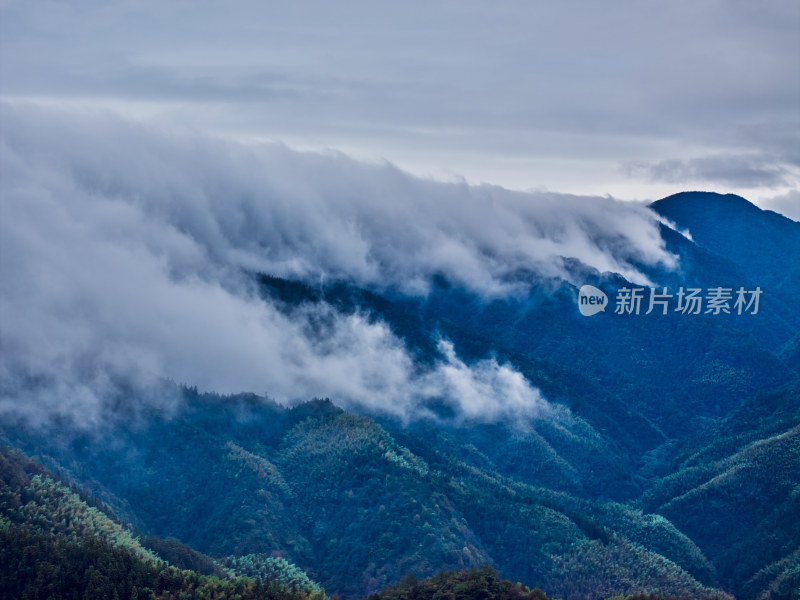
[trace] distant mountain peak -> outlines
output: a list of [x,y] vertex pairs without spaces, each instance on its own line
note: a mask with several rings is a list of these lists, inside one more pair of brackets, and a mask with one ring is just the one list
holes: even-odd
[[763,285],[782,285],[788,272],[795,268],[793,258],[800,255],[800,224],[778,213],[762,209],[739,195],[694,191],[679,193],[652,203],[649,208],[676,224],[680,229],[688,229],[695,243],[713,253],[732,260],[749,279]]
[[695,208],[700,207],[706,209],[745,210],[763,212],[759,207],[741,196],[734,194],[721,194],[716,192],[702,191],[688,191],[677,193],[652,203],[650,206],[660,214],[662,210],[679,207],[688,208]]

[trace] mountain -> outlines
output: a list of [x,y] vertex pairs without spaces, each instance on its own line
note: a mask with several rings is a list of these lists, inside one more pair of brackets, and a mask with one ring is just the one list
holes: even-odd
[[[91,506],[92,498],[75,492],[55,475],[17,451],[0,447],[0,596],[10,598],[105,598],[126,599],[157,598],[161,600],[197,598],[235,598],[241,600],[325,600],[324,591],[303,572],[284,559],[260,555],[232,556],[218,562],[176,541],[150,537],[141,542],[117,522],[106,505]],[[418,582],[413,578],[404,578],[403,585],[413,586],[416,597],[433,592],[472,596],[483,592],[482,597],[501,600],[549,600],[543,592],[501,579],[485,564],[481,569],[440,574],[435,578]],[[397,593],[393,588],[385,588],[384,595]],[[162,551],[160,555],[152,551],[153,546]],[[162,556],[169,556],[171,566]],[[191,568],[181,563],[192,562]]]
[[654,202],[651,206],[657,213],[675,223],[679,229],[688,231],[696,246],[732,262],[740,274],[740,281],[730,281],[736,288],[742,285],[759,286],[764,290],[764,309],[770,311],[773,329],[779,330],[772,349],[792,338],[800,328],[800,313],[795,305],[800,294],[800,238],[800,223],[772,211],[761,209],[743,198],[732,194],[723,195],[706,192],[684,192]]
[[761,209],[740,196],[732,194],[723,195],[707,192],[683,192],[655,202],[650,207],[659,214],[674,222],[680,229],[687,230],[696,244],[715,254],[729,259],[735,263],[745,277],[762,285],[776,288],[797,283],[800,270],[796,257],[800,255],[800,224],[778,213]]
[[[800,571],[793,567],[800,552],[797,541],[800,537],[799,505],[800,491],[800,384],[795,383],[780,389],[761,393],[750,399],[701,439],[686,445],[669,475],[654,482],[636,505],[643,510],[664,515],[701,547],[718,569],[721,578],[733,588],[744,592],[743,597],[756,597],[755,590],[768,588],[796,590],[800,583]],[[788,592],[773,594],[767,597],[792,597]]]
[[[716,597],[721,595],[697,580],[715,583],[714,570],[696,546],[667,523],[614,503],[595,505],[565,493],[539,488],[500,475],[479,453],[464,446],[457,430],[439,433],[447,439],[431,440],[412,433],[417,451],[411,451],[370,418],[348,414],[324,400],[285,410],[262,398],[198,396],[187,391],[186,411],[166,419],[152,418],[142,427],[115,427],[104,435],[79,436],[62,445],[27,431],[26,438],[52,467],[70,465],[75,480],[92,482],[94,492],[144,530],[163,538],[175,538],[211,556],[280,552],[328,588],[349,597],[376,591],[408,574],[423,577],[444,570],[474,569],[485,563],[496,565],[502,577],[541,585],[566,598],[603,590],[606,595],[658,589],[682,596]],[[640,545],[651,537],[658,538],[658,553]],[[586,573],[586,559],[594,566]]]
[[[800,312],[796,305],[800,225],[737,197],[695,192],[668,197],[650,207],[668,222],[658,228],[662,246],[677,259],[677,265],[637,265],[648,285],[565,258],[566,275],[556,278],[525,271],[515,273],[516,294],[484,296],[441,274],[432,280],[428,294],[415,295],[394,287],[371,287],[343,278],[314,283],[251,272],[258,298],[289,319],[301,313],[322,315],[308,325],[320,346],[327,335],[326,315],[357,315],[367,323],[382,323],[404,344],[420,377],[444,365],[442,341],[470,368],[490,364],[521,376],[543,396],[539,410],[512,419],[460,414],[449,404],[432,397],[414,416],[340,405],[339,399],[311,399],[289,407],[255,394],[217,395],[170,382],[117,388],[97,423],[91,425],[66,418],[43,424],[17,417],[0,422],[0,441],[42,461],[14,479],[30,488],[33,473],[48,469],[142,534],[142,550],[209,578],[232,572],[256,576],[287,572],[312,596],[319,586],[348,600],[373,594],[425,598],[441,585],[454,593],[525,597],[531,590],[497,583],[504,578],[564,599],[655,593],[694,598],[791,598],[800,595],[800,504]],[[675,309],[680,289],[721,289],[731,289],[730,312],[687,314]],[[608,296],[607,310],[586,318],[576,308],[581,285],[591,284]],[[739,288],[761,291],[759,311],[737,311],[732,303]],[[638,314],[619,310],[619,297],[631,288],[642,290],[644,301]],[[668,293],[667,310],[646,311],[651,287]],[[40,533],[18,510],[10,509],[16,527]]]
[[147,548],[114,518],[107,507],[74,490],[59,478],[18,452],[0,447],[0,598],[104,598],[127,599],[152,598],[167,599],[233,597],[245,600],[317,600],[325,597],[321,589],[285,561],[282,569],[273,568],[266,576],[240,577],[236,572],[242,560],[227,561],[224,568],[210,559],[174,541],[160,540],[159,545],[170,550],[172,557],[188,557],[212,571],[210,575],[177,568]]

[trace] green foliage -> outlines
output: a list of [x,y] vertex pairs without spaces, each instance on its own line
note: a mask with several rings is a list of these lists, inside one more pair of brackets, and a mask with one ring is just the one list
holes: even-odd
[[371,595],[368,600],[549,600],[547,595],[539,589],[528,589],[525,585],[501,579],[495,570],[486,564],[477,569],[452,572],[441,572],[435,576],[419,581],[410,576],[403,578],[398,585],[385,587],[380,593]]
[[324,592],[320,585],[310,579],[305,572],[281,557],[271,557],[261,554],[250,554],[244,556],[227,558],[220,562],[226,569],[235,576],[242,576],[261,579],[267,581],[273,581],[293,590],[299,590],[309,594],[315,599],[324,600]]
[[[542,443],[538,433],[520,434],[519,442],[493,427],[475,430],[487,439],[457,438],[464,432],[442,428],[418,432],[393,426],[391,432],[368,417],[347,414],[322,400],[288,410],[192,393],[190,408],[166,420],[152,419],[146,428],[119,432],[114,445],[80,441],[80,461],[73,460],[76,443],[65,449],[50,446],[49,453],[89,467],[75,478],[99,481],[108,490],[126,501],[119,506],[132,512],[154,534],[169,540],[146,544],[178,566],[216,572],[181,544],[211,555],[282,555],[325,586],[348,598],[375,592],[407,575],[427,577],[442,569],[456,570],[474,568],[486,562],[497,565],[504,577],[531,583],[545,582],[547,591],[558,596],[569,587],[577,562],[557,562],[577,545],[596,540],[595,554],[614,556],[627,538],[656,548],[700,574],[705,557],[675,529],[646,518],[635,510],[599,509],[597,504],[528,484],[498,472],[488,454],[480,450],[499,438],[510,443]],[[664,559],[656,553],[645,551],[629,554],[642,589],[670,588],[642,565]],[[582,573],[585,586],[602,585],[613,561],[604,559],[593,580]],[[249,576],[267,572],[234,569]],[[683,573],[673,589],[687,585]],[[280,581],[291,585],[282,574],[272,572]],[[620,583],[615,591],[628,590]],[[113,448],[128,449],[114,454]]]
[[[796,548],[796,541],[800,536],[800,425],[788,431],[749,443],[740,450],[719,460],[699,462],[693,457],[686,462],[690,465],[658,482],[645,497],[643,505],[665,516],[696,543],[716,565],[721,576],[734,582],[735,589],[748,589],[750,598],[758,594],[751,583],[746,583],[761,570],[791,554]],[[708,457],[713,451],[703,450]]]
[[749,597],[754,597],[758,600],[793,600],[800,597],[800,545],[793,552],[782,559],[762,569],[743,585],[744,594]]
[[[284,561],[278,565],[304,585],[290,585],[272,578],[258,579],[230,575],[219,569],[215,569],[222,577],[206,575],[172,566],[144,547],[126,530],[97,508],[89,506],[62,483],[55,480],[37,465],[15,451],[3,449],[0,455],[0,597],[25,599],[84,599],[105,598],[121,600],[150,598],[158,600],[214,599],[243,600],[324,600],[324,593],[302,573]],[[175,542],[150,539],[151,543],[175,555],[179,553],[207,567],[211,560]]]
[[237,600],[311,600],[316,597],[302,592],[290,590],[277,583],[246,578],[222,579],[144,560],[126,548],[114,545],[100,537],[88,537],[81,540],[73,540],[65,536],[33,532],[30,528],[6,522],[0,528],[0,597],[25,599],[52,598],[76,600],[102,598],[125,600],[141,600],[145,598],[157,600],[218,599]]
[[556,588],[565,600],[577,600],[588,597],[605,597],[620,593],[629,594],[652,591],[661,591],[668,595],[682,598],[732,600],[731,596],[716,589],[704,587],[674,563],[637,545],[622,541],[604,547],[596,541],[588,541],[575,546],[555,560],[554,567],[544,585],[545,589]]
[[207,575],[213,575],[223,578],[227,576],[227,572],[211,558],[174,539],[164,539],[154,536],[147,536],[141,539],[141,544],[171,565],[183,570],[188,570]]
[[671,521],[658,514],[646,514],[632,507],[616,503],[590,505],[587,509],[597,519],[632,542],[668,559],[690,574],[700,582],[707,585],[718,584],[716,569],[695,543],[688,537],[677,529]]

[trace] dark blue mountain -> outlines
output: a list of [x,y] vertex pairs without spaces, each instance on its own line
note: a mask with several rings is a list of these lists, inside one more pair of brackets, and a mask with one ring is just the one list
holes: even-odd
[[683,192],[655,202],[650,207],[664,217],[672,221],[680,228],[689,231],[694,242],[699,246],[719,256],[727,258],[733,262],[747,279],[778,292],[786,292],[793,295],[800,291],[800,223],[775,212],[761,209],[740,196],[730,194],[724,195],[707,192]]

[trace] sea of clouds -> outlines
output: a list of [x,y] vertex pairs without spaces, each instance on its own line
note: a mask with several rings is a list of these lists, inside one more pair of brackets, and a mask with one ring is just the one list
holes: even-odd
[[[675,266],[659,234],[657,217],[645,206],[606,198],[515,192],[496,187],[432,181],[411,176],[388,164],[364,164],[337,153],[300,153],[280,145],[247,145],[184,131],[166,131],[108,113],[48,108],[28,103],[0,103],[0,275],[0,408],[40,419],[59,414],[95,420],[120,381],[151,382],[166,378],[220,393],[252,391],[289,403],[325,396],[346,407],[390,414],[406,419],[426,414],[430,401],[448,403],[462,419],[490,421],[547,415],[555,410],[519,372],[491,357],[467,364],[446,339],[439,342],[440,357],[432,366],[421,368],[386,324],[359,314],[342,315],[325,305],[307,306],[288,315],[259,296],[253,286],[254,271],[317,283],[342,279],[373,289],[425,295],[434,276],[441,275],[487,299],[525,292],[515,274],[523,271],[570,279],[564,259],[576,259],[597,270],[618,272],[633,281],[647,282],[637,265]],[[310,334],[309,322],[322,316],[331,324],[324,337]]]

